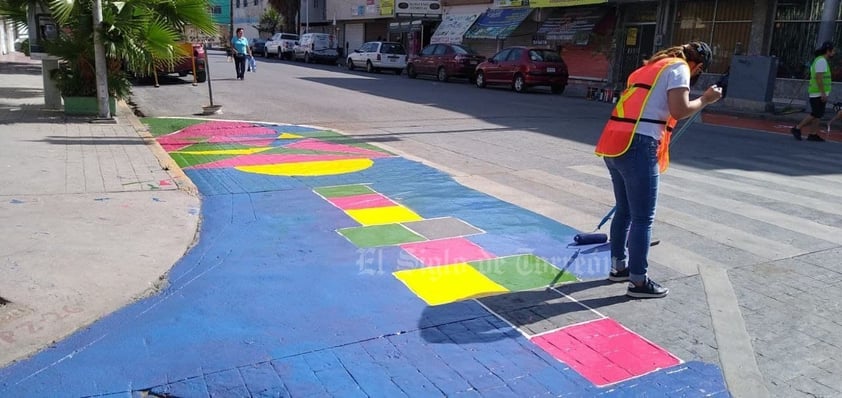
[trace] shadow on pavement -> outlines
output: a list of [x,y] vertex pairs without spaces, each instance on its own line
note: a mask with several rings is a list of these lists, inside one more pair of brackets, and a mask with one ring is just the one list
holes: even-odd
[[23,74],[28,75],[42,75],[42,69],[40,64],[36,64],[29,62],[0,62],[0,74],[19,75]]
[[30,140],[30,142],[41,142],[58,145],[148,145],[141,137],[134,138],[120,137],[76,137],[54,136],[50,136],[39,140]]

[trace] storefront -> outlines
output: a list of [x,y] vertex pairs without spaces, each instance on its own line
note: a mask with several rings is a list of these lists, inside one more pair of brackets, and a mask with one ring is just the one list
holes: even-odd
[[559,50],[567,65],[570,75],[574,77],[590,78],[602,80],[607,79],[609,72],[609,56],[612,50],[612,43],[614,28],[616,23],[615,8],[603,6],[587,6],[583,7],[545,8],[538,11],[544,15],[541,23],[532,38],[532,44]]
[[430,44],[441,43],[454,44],[458,44],[462,43],[464,36],[468,30],[476,21],[480,17],[481,13],[471,13],[467,14],[448,14],[444,16],[442,22],[437,28],[430,40]]
[[388,40],[403,44],[409,54],[417,54],[426,45],[430,43],[430,38],[441,21],[442,7],[439,0],[396,0],[394,18],[388,25]]

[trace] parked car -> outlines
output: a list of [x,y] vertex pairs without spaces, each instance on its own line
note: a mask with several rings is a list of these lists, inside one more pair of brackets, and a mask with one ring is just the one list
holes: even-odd
[[538,86],[549,86],[554,94],[562,94],[568,82],[568,69],[560,55],[555,51],[543,48],[523,47],[510,47],[502,50],[484,62],[478,65],[476,69],[476,85],[481,88],[489,84],[503,84],[510,85],[517,92],[525,92],[529,87]]
[[298,34],[288,33],[275,33],[271,38],[267,40],[264,46],[263,55],[268,58],[269,56],[274,54],[280,59],[292,59],[295,43],[299,38]]
[[335,38],[332,34],[322,33],[304,33],[294,48],[294,60],[302,59],[305,63],[318,62],[332,63],[335,64],[338,57]]
[[370,72],[376,72],[385,69],[391,69],[397,74],[401,74],[406,65],[407,54],[405,49],[400,43],[392,42],[373,41],[364,43],[361,47],[348,55],[346,65],[349,70],[353,70],[357,67],[365,67],[366,71]]
[[439,81],[444,82],[448,81],[450,77],[460,77],[467,78],[473,81],[475,70],[478,64],[484,61],[485,57],[477,53],[472,49],[466,46],[457,44],[432,44],[422,49],[419,55],[410,55],[407,65],[407,74],[409,78],[414,78],[419,74],[436,76]]
[[203,44],[197,43],[182,42],[179,45],[183,50],[188,55],[180,58],[170,65],[163,65],[158,67],[157,75],[174,74],[178,74],[181,78],[190,74],[194,74],[194,65],[195,67],[195,77],[197,82],[202,83],[207,80],[206,63],[206,55]]
[[250,46],[252,50],[252,54],[256,55],[262,55],[266,56],[265,46],[267,39],[255,38],[251,40]]

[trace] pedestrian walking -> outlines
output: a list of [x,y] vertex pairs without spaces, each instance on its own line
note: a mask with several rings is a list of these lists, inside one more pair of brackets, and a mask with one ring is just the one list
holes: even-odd
[[244,32],[243,28],[238,28],[236,31],[236,37],[232,39],[232,52],[233,54],[237,79],[242,80],[244,79],[247,57],[252,55],[251,52],[248,39],[244,37]]
[[816,127],[816,132],[809,134],[805,140],[820,142],[826,141],[816,133],[818,129],[817,123],[824,115],[828,97],[830,93],[832,84],[832,78],[828,60],[835,54],[834,43],[827,41],[814,51],[815,57],[810,67],[810,75],[808,88],[809,100],[811,111],[799,124],[791,128],[791,133],[796,140],[802,140],[802,129]]
[[712,56],[710,47],[705,42],[692,42],[663,50],[655,54],[629,76],[626,89],[620,97],[608,121],[596,146],[595,153],[603,158],[612,180],[616,210],[610,228],[610,248],[612,264],[609,280],[617,282],[630,281],[626,295],[637,298],[655,298],[667,296],[669,290],[648,278],[648,255],[656,207],[660,172],[666,171],[669,161],[669,144],[671,132],[678,120],[688,118],[721,98],[721,89],[715,85],[711,86],[698,98],[690,100],[690,87],[695,84],[701,74],[710,64]]

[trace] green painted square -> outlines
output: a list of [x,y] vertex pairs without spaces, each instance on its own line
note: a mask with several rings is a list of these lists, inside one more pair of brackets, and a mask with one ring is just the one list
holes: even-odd
[[560,270],[548,262],[532,254],[525,254],[480,261],[468,262],[474,267],[490,279],[512,291],[528,290],[577,280],[575,276],[568,272]]
[[424,241],[425,238],[412,232],[399,224],[387,224],[379,225],[345,228],[337,231],[344,236],[357,246],[361,248],[365,248],[396,245],[406,243]]
[[315,192],[327,198],[341,197],[375,193],[373,190],[366,185],[357,184],[353,185],[348,185],[324,187],[314,189]]
[[236,155],[206,155],[186,154],[171,152],[170,155],[173,160],[177,163],[179,167],[184,168],[203,164],[234,157]]

